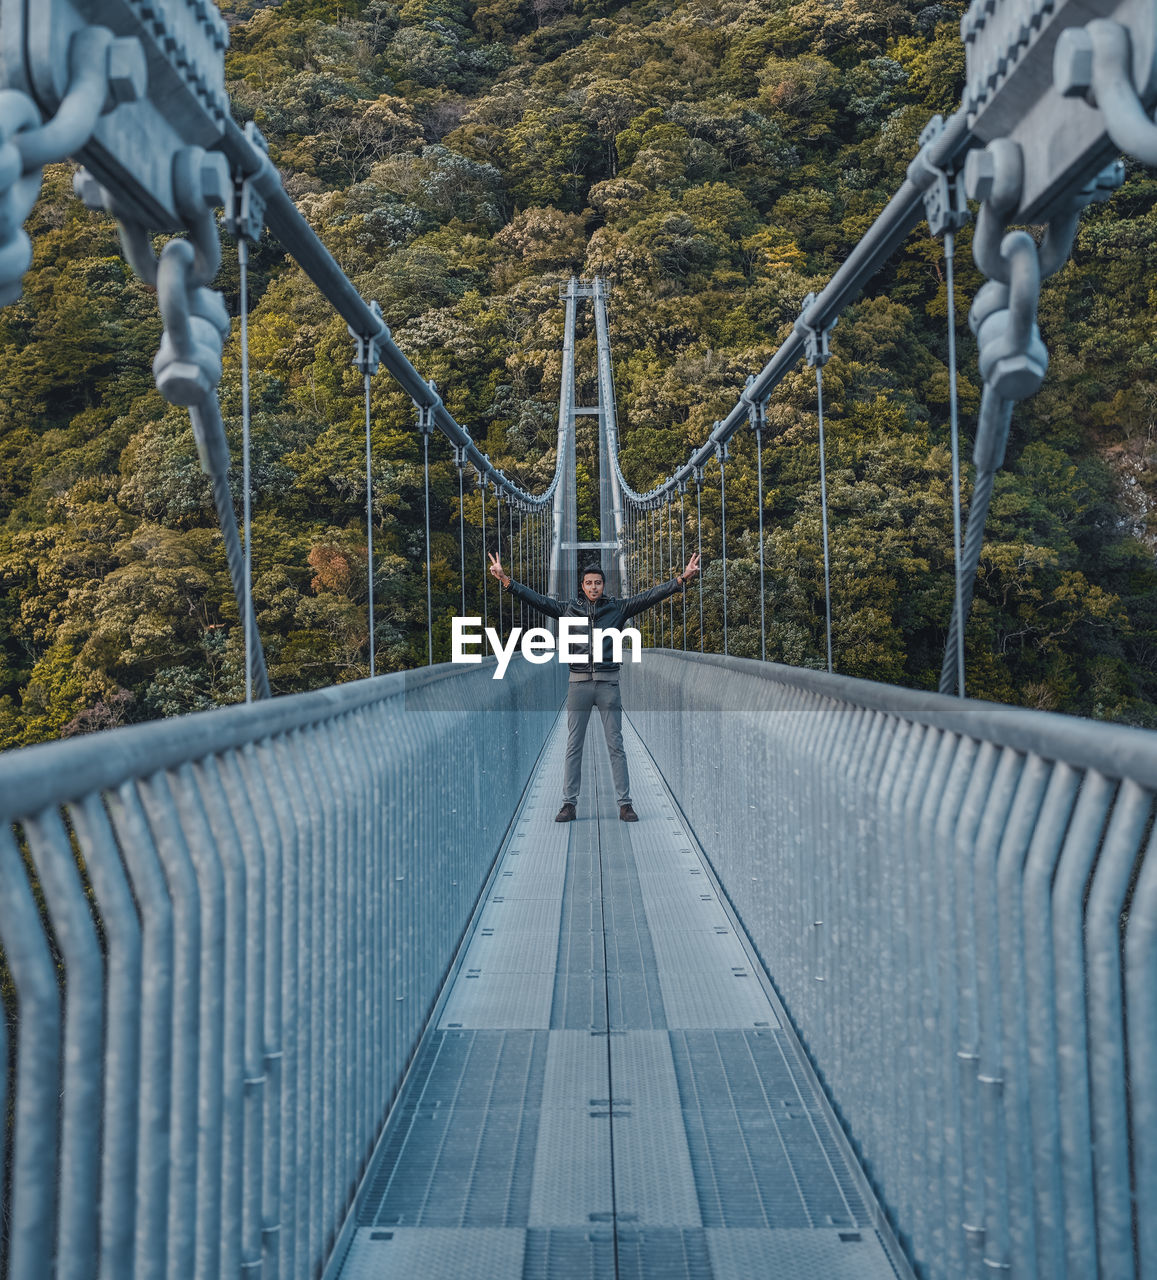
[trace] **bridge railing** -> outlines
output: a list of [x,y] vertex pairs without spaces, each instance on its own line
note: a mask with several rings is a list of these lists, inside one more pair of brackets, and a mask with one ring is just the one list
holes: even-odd
[[1157,842],[1153,827],[1157,734],[739,659],[650,651],[641,666],[627,668],[625,705],[703,846],[761,956],[919,1275],[957,1278],[1007,1270],[1018,1276],[1114,1280],[1157,1274]]
[[0,757],[0,1009],[0,1173],[0,1273],[16,1278],[303,1276],[319,1275],[562,697],[558,667],[515,663],[499,683],[489,667],[403,674],[41,746]]

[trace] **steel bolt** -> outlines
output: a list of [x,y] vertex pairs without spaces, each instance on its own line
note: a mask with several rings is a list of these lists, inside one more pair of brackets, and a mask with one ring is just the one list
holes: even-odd
[[1092,42],[1086,29],[1072,26],[1060,34],[1054,51],[1053,70],[1054,87],[1062,97],[1080,97],[1090,101],[1093,72],[1093,51]]
[[992,153],[986,149],[969,151],[965,161],[964,172],[965,190],[970,199],[981,201],[987,200],[991,195],[995,182],[995,162]]
[[219,152],[208,152],[204,154],[200,167],[202,198],[207,206],[213,208],[225,205],[232,191],[232,183],[227,159]]
[[109,44],[107,51],[108,108],[112,109],[121,104],[141,100],[145,95],[148,80],[146,56],[139,40],[135,37],[114,38]]

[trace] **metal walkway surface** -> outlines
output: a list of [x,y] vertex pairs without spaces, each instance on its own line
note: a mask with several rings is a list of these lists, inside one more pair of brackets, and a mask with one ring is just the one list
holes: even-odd
[[827,1280],[890,1280],[896,1273],[874,1223],[880,1210],[866,1201],[814,1078],[778,1017],[768,987],[720,898],[696,845],[633,729],[624,725],[638,825],[619,822],[605,745],[597,725],[588,736],[578,821],[556,825],[566,724],[559,721],[533,777],[459,966],[398,1099],[364,1185],[357,1225],[340,1274],[341,1280],[459,1277],[723,1278],[822,1276]]

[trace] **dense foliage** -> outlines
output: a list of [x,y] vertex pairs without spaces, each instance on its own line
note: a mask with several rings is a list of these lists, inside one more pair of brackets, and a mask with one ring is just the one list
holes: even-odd
[[[552,474],[563,314],[557,288],[573,271],[607,276],[625,471],[643,489],[684,459],[788,331],[806,292],[821,286],[900,182],[928,116],[956,105],[964,65],[957,27],[963,4],[888,0],[590,0],[288,0],[278,8],[234,7],[229,72],[237,117],[257,119],[293,197],[365,295],[378,299],[398,342],[507,473],[540,490]],[[151,385],[150,363],[161,332],[154,299],[124,265],[110,221],[82,209],[64,166],[51,170],[30,227],[37,253],[22,302],[0,312],[0,747],[227,702],[241,694],[242,642],[212,509],[184,412],[166,407]],[[1073,260],[1045,289],[1040,323],[1053,360],[1046,388],[1016,413],[1007,469],[999,476],[968,640],[970,692],[983,697],[1157,725],[1157,579],[1153,553],[1154,285],[1157,180],[1139,170],[1111,203],[1086,215]],[[951,604],[952,566],[945,282],[940,250],[922,227],[837,328],[825,377],[837,669],[855,675],[934,688]],[[368,649],[362,392],[345,326],[267,236],[255,252],[251,355],[254,414],[255,598],[274,689],[289,692],[366,674]],[[768,411],[776,435],[764,452],[769,658],[822,666],[824,617],[814,376],[804,368],[786,381]],[[379,668],[396,669],[425,660],[421,450],[412,407],[383,374],[372,388]],[[727,492],[731,652],[759,654],[755,447],[747,434],[734,442]],[[445,656],[458,596],[458,480],[444,441],[436,437],[432,472],[436,656]],[[703,494],[706,645],[721,648],[718,471],[710,468]],[[978,281],[962,235],[958,260],[962,411],[966,436],[979,399],[966,308]],[[471,604],[483,598],[479,494],[467,491]],[[588,532],[594,517],[595,441],[589,417],[578,445]],[[221,392],[234,443],[240,434],[239,355],[233,343]],[[584,324],[579,339],[580,401],[594,401],[593,332]],[[223,288],[236,311],[236,260],[227,246]]]

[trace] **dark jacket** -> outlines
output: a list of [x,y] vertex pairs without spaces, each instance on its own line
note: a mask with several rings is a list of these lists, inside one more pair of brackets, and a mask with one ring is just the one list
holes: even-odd
[[[616,675],[621,664],[607,661],[592,661],[591,644],[593,629],[622,629],[629,619],[683,590],[686,585],[673,578],[648,590],[626,598],[602,597],[593,604],[582,595],[566,603],[543,595],[512,579],[509,590],[519,599],[552,617],[585,618],[587,622],[585,650],[586,661],[571,665],[571,675]],[[572,648],[578,652],[585,652],[582,633],[572,639]],[[609,651],[609,641],[604,639],[602,648]]]

